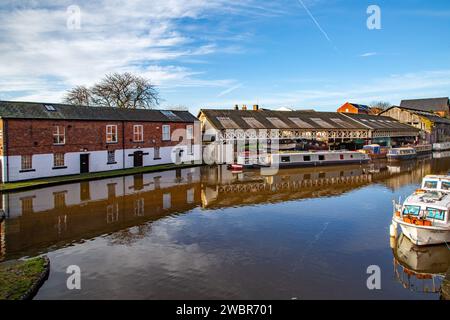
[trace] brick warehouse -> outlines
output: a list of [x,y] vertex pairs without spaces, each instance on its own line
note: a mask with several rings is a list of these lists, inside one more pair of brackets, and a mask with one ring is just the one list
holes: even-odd
[[57,104],[0,101],[0,173],[2,182],[9,182],[55,176],[59,176],[93,172],[97,172],[163,164],[197,161],[201,159],[200,146],[194,143],[197,119],[187,111],[128,109],[78,106]]

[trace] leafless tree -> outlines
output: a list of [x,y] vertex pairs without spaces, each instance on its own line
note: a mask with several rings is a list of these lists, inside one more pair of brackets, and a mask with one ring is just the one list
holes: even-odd
[[376,114],[378,114],[391,107],[392,105],[391,103],[384,101],[375,101],[371,103],[370,104],[371,113]]
[[89,89],[87,87],[83,86],[78,86],[68,91],[64,99],[65,102],[69,104],[80,105],[84,105],[88,106],[92,104],[91,93]]
[[69,103],[76,104],[80,101],[84,101],[78,98],[86,97],[89,103],[86,105],[123,108],[142,108],[149,109],[158,105],[160,100],[158,91],[154,85],[149,80],[137,75],[129,73],[114,73],[105,76],[105,78],[91,88],[87,89],[88,96],[81,94],[85,91],[80,91],[78,86],[67,93],[65,101]]

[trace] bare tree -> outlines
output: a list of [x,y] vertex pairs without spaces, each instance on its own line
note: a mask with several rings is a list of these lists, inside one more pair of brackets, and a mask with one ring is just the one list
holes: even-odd
[[83,86],[78,86],[68,91],[64,99],[65,102],[69,104],[80,105],[84,105],[88,106],[92,104],[91,93],[89,89],[87,87]]
[[378,114],[391,107],[392,105],[391,103],[384,101],[375,101],[371,103],[370,104],[370,109],[372,114]]
[[[105,76],[105,78],[91,88],[87,89],[88,95],[87,94],[88,105],[95,106],[126,108],[141,108],[150,109],[159,104],[159,94],[154,85],[148,80],[140,76],[129,73],[114,73]],[[67,93],[65,101],[69,103],[76,104],[84,100],[78,99],[85,97],[79,86]]]

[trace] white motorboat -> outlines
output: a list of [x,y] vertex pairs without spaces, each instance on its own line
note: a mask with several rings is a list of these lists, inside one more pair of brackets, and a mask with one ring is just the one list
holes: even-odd
[[446,243],[450,243],[450,223],[449,219],[450,199],[450,176],[441,176],[431,175],[423,178],[421,189],[417,190],[411,195],[401,204],[394,203],[394,215],[392,221],[391,232],[391,236],[395,236],[397,227],[400,226],[403,234],[415,244],[420,246]]

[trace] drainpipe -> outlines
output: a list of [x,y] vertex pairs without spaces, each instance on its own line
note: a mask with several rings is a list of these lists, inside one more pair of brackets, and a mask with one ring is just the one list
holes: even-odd
[[123,157],[123,169],[125,169],[125,158],[126,160],[125,153],[125,123],[126,122],[122,121],[122,147],[123,153],[122,151]]
[[4,182],[9,182],[9,151],[8,136],[9,138],[8,131],[8,121],[6,118],[4,121],[3,135],[4,143],[4,148],[6,164],[3,165],[6,165],[6,181]]

